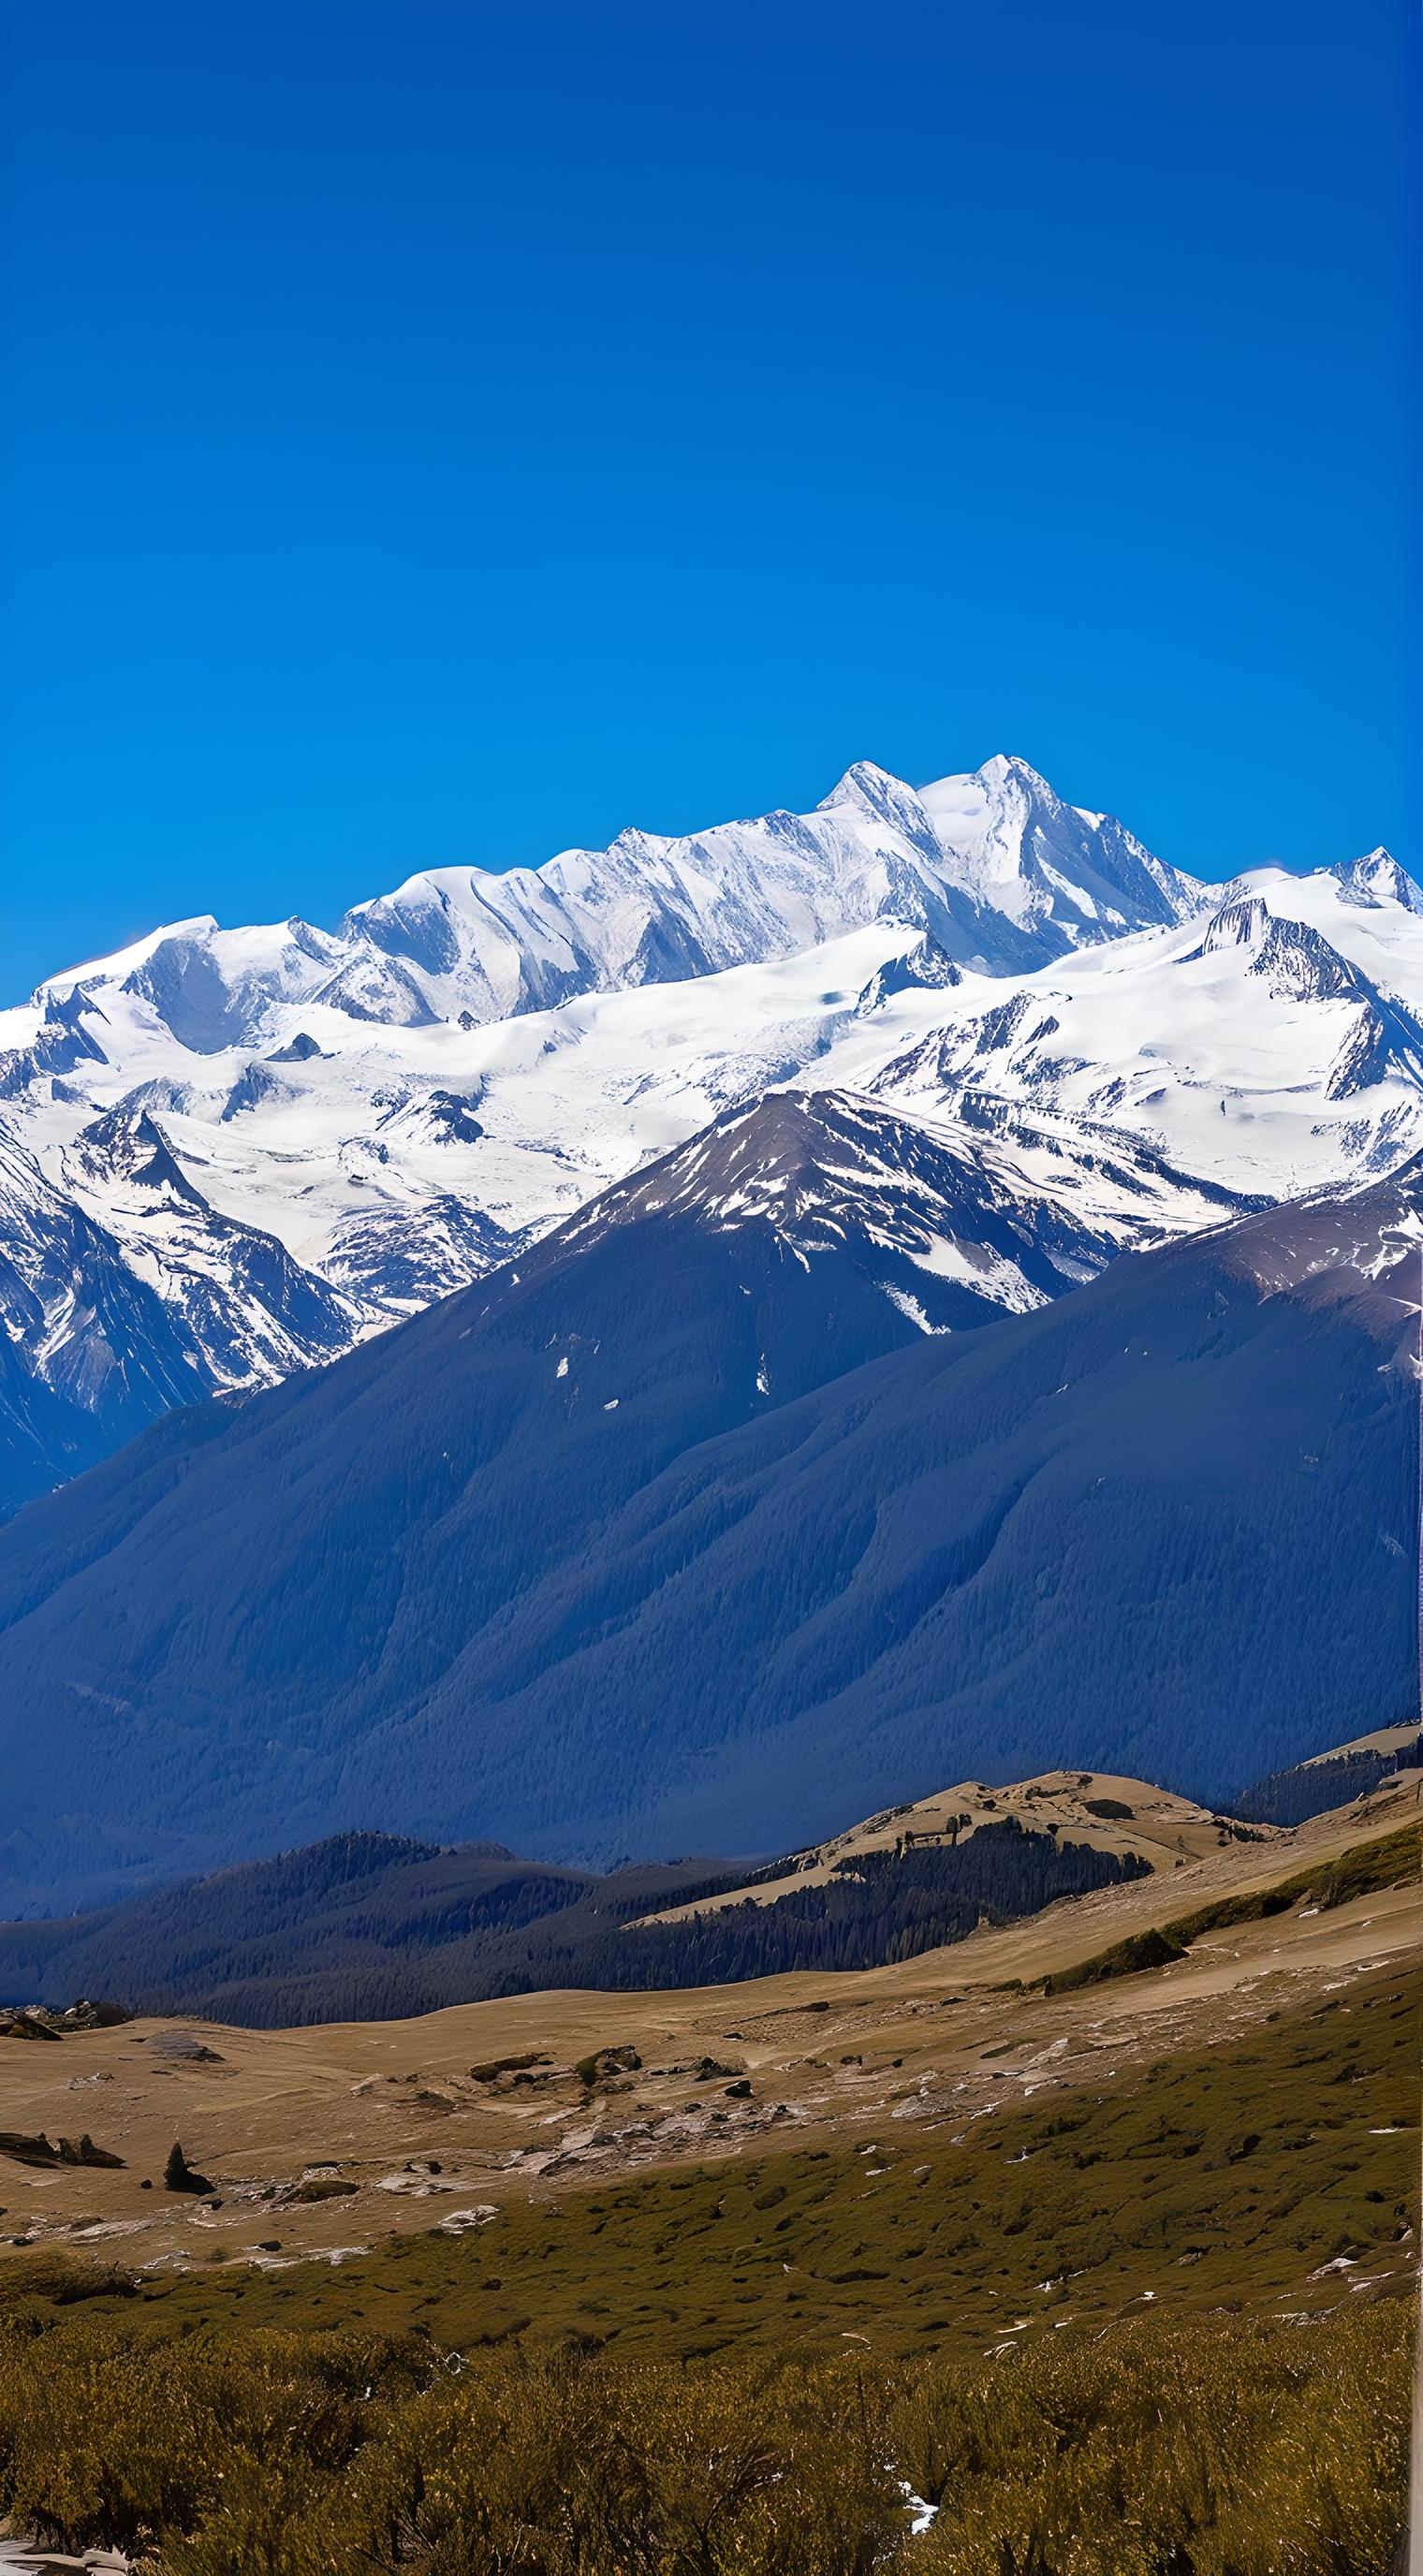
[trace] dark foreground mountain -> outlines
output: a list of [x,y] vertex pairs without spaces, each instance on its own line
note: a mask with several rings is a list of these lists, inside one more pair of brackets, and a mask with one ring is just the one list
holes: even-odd
[[443,1840],[488,1834],[560,1860],[695,1848],[764,1852],[955,1776],[1007,1777],[1061,1762],[1163,1778],[1209,1799],[1416,1708],[1418,1169],[1388,1183],[1276,1211],[1117,1264],[1071,1296],[1001,1322],[886,1349],[905,1317],[884,1291],[872,1237],[803,1253],[790,1226],[655,1199],[644,1174],[625,1222],[586,1214],[530,1258],[306,1382],[173,1418],[5,1533],[0,1578],[12,1625],[0,1644],[10,1879],[26,1906],[229,1859],[356,1819]]
[[[992,1138],[926,1130],[851,1095],[777,1094],[736,1112],[597,1200],[519,1260],[402,1333],[358,1350],[326,1386],[307,1375],[239,1413],[219,1403],[163,1421],[72,1502],[56,1495],[6,1538],[0,1624],[47,1600],[72,1638],[71,1575],[89,1566],[97,1655],[91,1671],[40,1643],[15,1714],[55,1682],[66,1707],[81,1700],[118,1772],[205,1761],[189,1708],[164,1752],[131,1736],[114,1638],[131,1614],[168,1623],[167,1573],[148,1579],[166,1528],[181,1555],[200,1515],[216,1555],[176,1577],[181,1596],[217,1599],[228,1565],[259,1621],[240,1653],[242,1680],[297,1736],[345,1650],[375,1677],[382,1709],[439,1674],[447,1648],[421,1600],[428,1575],[466,1633],[501,1611],[687,1447],[930,1332],[961,1330],[1052,1299],[1113,1257],[1119,1237],[1065,1213]],[[232,1838],[130,1835],[123,1789],[99,1812],[80,1788],[56,1834],[54,1771],[34,1779],[33,1839],[23,1828],[8,1849],[22,1887],[56,1850],[101,1892],[115,1862],[203,1863],[233,1855]],[[242,1852],[272,1847],[287,1826],[285,1762],[242,1760]],[[277,1563],[300,1644],[261,1674],[260,1601]],[[283,1525],[277,1555],[244,1556],[269,1502]],[[127,1563],[120,1607],[98,1566],[117,1540]],[[213,1482],[187,1491],[190,1469],[214,1441]],[[21,1764],[28,1724],[3,1746]],[[334,1821],[318,1789],[313,1831]],[[14,1640],[24,1658],[44,1618]]]

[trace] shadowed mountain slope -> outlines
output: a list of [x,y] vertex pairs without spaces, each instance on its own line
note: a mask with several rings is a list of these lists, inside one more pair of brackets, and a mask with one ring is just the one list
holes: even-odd
[[23,1902],[67,1901],[358,1821],[445,1839],[490,1834],[561,1860],[695,1848],[765,1851],[955,1776],[1005,1777],[1060,1763],[1159,1777],[1208,1798],[1416,1706],[1416,1334],[1420,1179],[1414,1166],[1392,1183],[1259,1216],[1117,1264],[1071,1296],[970,1333],[923,1335],[884,1293],[871,1244],[803,1253],[792,1226],[673,1205],[549,1240],[528,1260],[303,1383],[174,1419],[24,1520],[0,1542],[0,1583],[13,1622],[0,1644],[11,1880]]
[[[466,1640],[562,1562],[685,1449],[903,1344],[1043,1302],[1109,1260],[1116,1245],[1024,1191],[991,1142],[935,1140],[867,1102],[778,1094],[723,1121],[582,1212],[517,1263],[323,1373],[298,1377],[240,1407],[219,1403],[173,1415],[73,1491],[48,1497],[4,1536],[0,1602],[13,1722],[1,1735],[12,1805],[0,1883],[70,1885],[105,1894],[132,1863],[171,1871],[260,1850],[288,1837],[290,1796],[317,1829],[352,1818],[317,1752],[319,1706],[333,1688],[377,1722],[436,1683]],[[59,1731],[43,1759],[32,1721],[43,1705]],[[220,1777],[241,1788],[241,1839],[235,1831]]]

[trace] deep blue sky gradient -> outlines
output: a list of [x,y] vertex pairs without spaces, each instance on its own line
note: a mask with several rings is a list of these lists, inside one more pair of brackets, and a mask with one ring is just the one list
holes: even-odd
[[861,755],[917,780],[1017,749],[1078,802],[1112,805],[1166,857],[1210,875],[1271,855],[1313,864],[1381,840],[1423,859],[1406,736],[1417,569],[1416,15],[1407,0],[695,0],[502,6],[445,0],[50,0],[5,14],[3,331],[19,393],[5,413],[4,999],[44,973],[181,913],[319,919],[429,863],[534,861],[632,822],[667,831],[820,796]]

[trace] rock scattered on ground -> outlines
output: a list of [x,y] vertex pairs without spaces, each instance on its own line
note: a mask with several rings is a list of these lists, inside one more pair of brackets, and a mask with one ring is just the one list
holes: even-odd
[[0,2130],[0,2154],[16,2162],[31,2166],[79,2166],[121,2169],[124,2161],[120,2156],[97,2146],[86,2131],[77,2141],[66,2137],[53,2141],[43,2132],[32,2134]]
[[459,2188],[455,2181],[444,2176],[438,2163],[432,2161],[422,2164],[410,2163],[400,2170],[376,2179],[374,2189],[405,2197],[420,2198],[449,2193]]
[[70,2576],[76,2571],[84,2571],[84,2576],[125,2576],[132,2563],[119,2552],[103,2550],[88,2550],[79,2558],[54,2553],[24,2539],[0,2537],[0,2568],[24,2572],[24,2576]]
[[797,2120],[801,2114],[786,2102],[764,2104],[739,2099],[733,2104],[699,2102],[623,2122],[603,2121],[565,2130],[557,2144],[546,2149],[513,2149],[504,2160],[506,2169],[535,2177],[554,2177],[575,2171],[650,2162],[671,2153],[735,2145],[760,2131]]

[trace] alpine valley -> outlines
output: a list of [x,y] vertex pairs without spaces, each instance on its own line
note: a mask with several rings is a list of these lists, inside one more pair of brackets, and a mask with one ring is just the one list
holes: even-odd
[[1163,865],[1111,816],[1067,805],[1022,761],[913,788],[860,763],[817,809],[565,854],[538,871],[430,871],[323,929],[185,921],[52,979],[0,1020],[0,1622],[7,1912],[98,1902],[355,1825],[452,1842],[493,1835],[537,1859],[599,1866],[685,1850],[764,1853],[955,1777],[1015,1778],[1054,1765],[1158,1779],[1208,1802],[1417,1709],[1417,1349],[1423,1208],[1423,893],[1383,850],[1301,877],[1270,865],[1218,886]]

